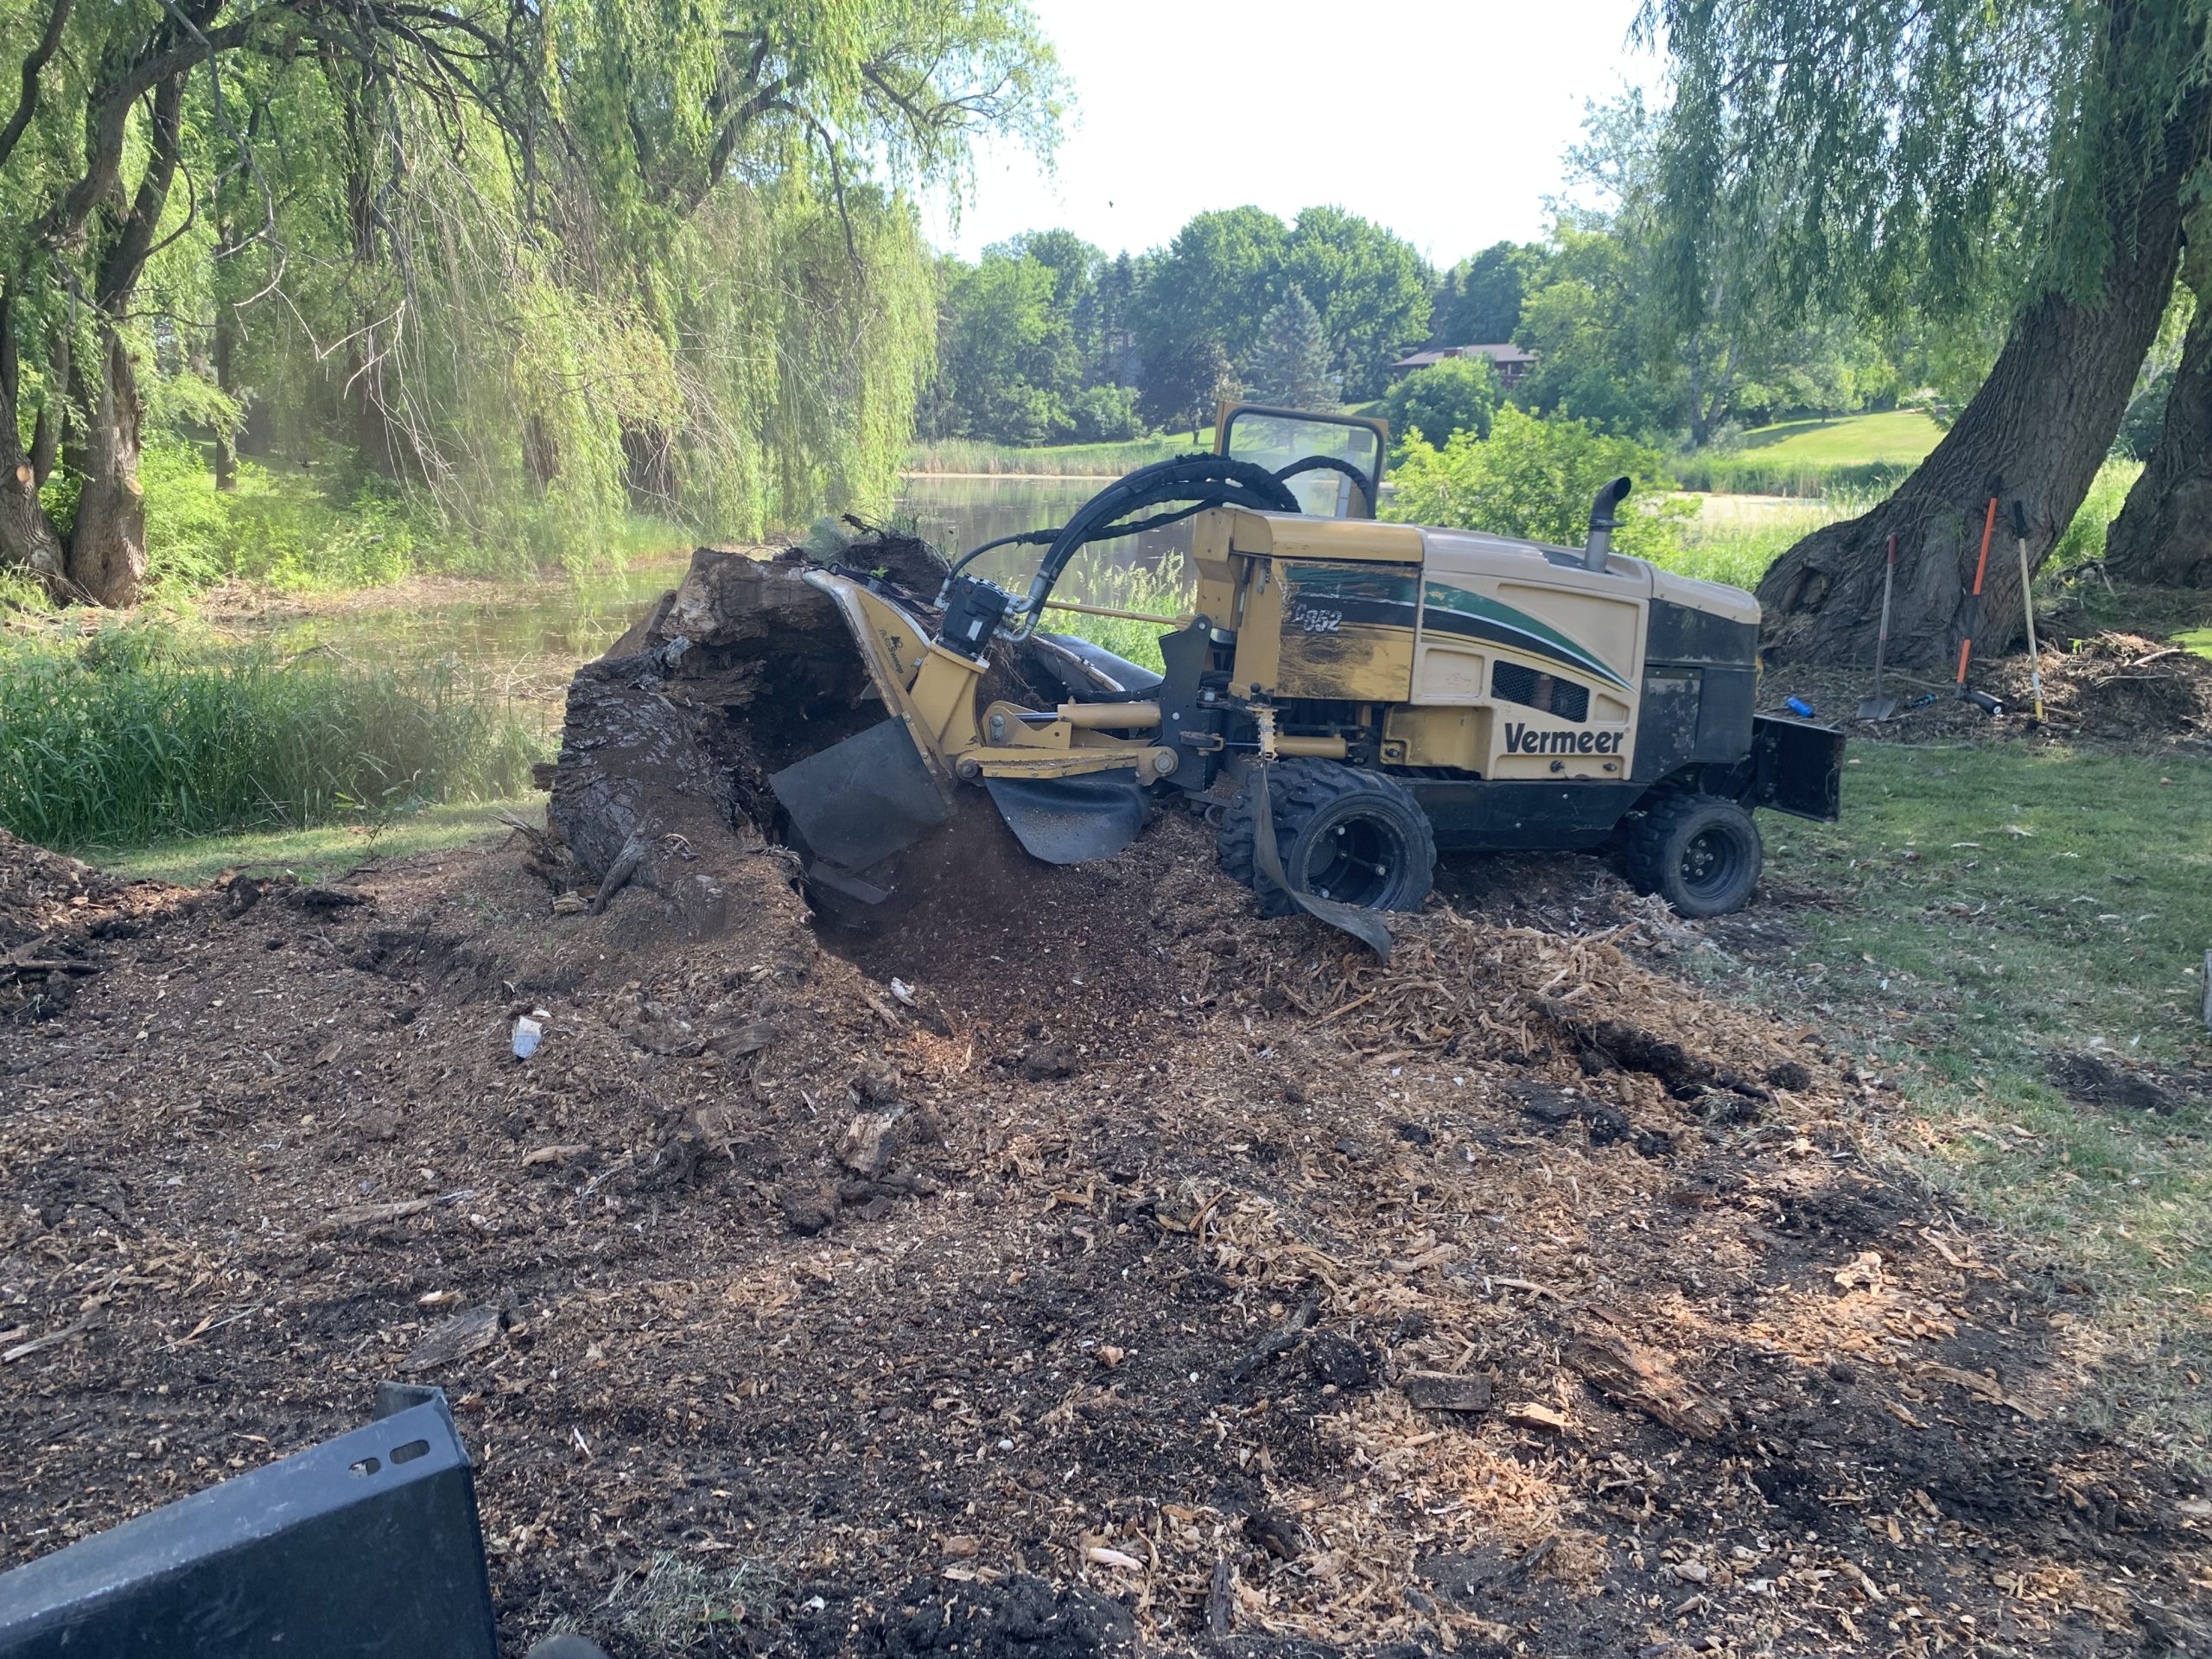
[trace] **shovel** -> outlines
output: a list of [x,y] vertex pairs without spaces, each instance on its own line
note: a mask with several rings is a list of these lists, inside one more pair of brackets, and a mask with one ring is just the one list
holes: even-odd
[[2004,714],[2003,702],[1988,694],[1968,688],[1967,680],[1976,626],[2001,486],[1999,480],[1992,479],[1975,576],[1967,608],[1966,632],[1961,643],[1956,677],[1957,698],[1972,703],[1993,719]]
[[1880,722],[1894,716],[1897,710],[1897,698],[1885,694],[1884,683],[1886,647],[1890,630],[1897,537],[1893,532],[1888,537],[1882,603],[1872,694],[1861,702],[1856,712],[1857,720]]
[[2031,660],[2031,679],[2033,710],[2033,727],[2039,728],[2045,722],[2044,696],[2033,606],[2032,582],[2027,545],[2027,523],[2024,503],[2017,497],[2012,505],[2012,515],[2020,570],[2028,648]]

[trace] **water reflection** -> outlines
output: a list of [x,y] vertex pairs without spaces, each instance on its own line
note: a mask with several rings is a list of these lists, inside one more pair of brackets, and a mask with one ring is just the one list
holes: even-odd
[[[450,656],[551,728],[558,724],[569,680],[577,664],[603,654],[659,595],[679,582],[690,559],[687,550],[568,580],[474,583],[467,598],[451,597],[453,584],[438,584],[428,599],[367,592],[331,609],[283,610],[229,619],[235,628],[272,639],[286,652],[322,651],[365,659]],[[1013,477],[976,479],[925,477],[911,480],[896,513],[953,557],[984,541],[1020,530],[1058,525],[1102,486],[1104,480]],[[1188,526],[1183,525],[1104,545],[1100,556],[1111,563],[1155,566],[1167,553],[1188,550]],[[1026,583],[1042,550],[1009,548],[980,560],[977,569],[1005,582]],[[1063,597],[1092,599],[1082,578],[1096,565],[1087,561],[1071,570]]]
[[[988,541],[1020,531],[1059,525],[1108,482],[1104,480],[1008,476],[976,478],[920,475],[907,479],[898,511],[902,519],[911,518],[918,533],[955,557]],[[1114,564],[1156,567],[1169,552],[1188,555],[1191,527],[1186,523],[1103,544],[1104,555]],[[1000,550],[986,555],[969,569],[1007,585],[1025,586],[1044,550],[1033,545]]]

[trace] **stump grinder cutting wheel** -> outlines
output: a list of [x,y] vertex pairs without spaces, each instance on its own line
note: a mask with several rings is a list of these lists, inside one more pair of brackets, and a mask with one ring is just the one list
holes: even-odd
[[[690,699],[749,726],[747,753],[688,792],[728,801],[794,848],[815,887],[866,902],[894,888],[899,856],[926,836],[955,834],[963,793],[981,790],[1031,856],[1060,865],[1109,857],[1136,837],[1158,799],[1217,806],[1221,861],[1275,914],[1303,908],[1388,951],[1381,912],[1421,906],[1440,850],[1573,850],[1618,841],[1631,879],[1688,917],[1719,915],[1747,902],[1760,873],[1759,806],[1822,820],[1838,813],[1842,739],[1833,728],[1756,714],[1758,606],[1744,591],[1669,574],[1609,546],[1627,479],[1599,492],[1581,549],[1376,520],[1387,432],[1376,420],[1234,404],[1221,411],[1213,454],[1165,461],[1117,480],[1060,525],[985,543],[946,570],[792,563],[693,574],[623,648],[578,677],[561,772],[607,741],[580,738],[576,703],[592,674],[651,655],[669,671],[696,645],[724,689],[693,687]],[[1187,519],[1198,582],[1192,611],[1162,626],[1160,673],[1040,626],[1052,611],[1125,615],[1054,598],[1060,577],[1083,547]],[[601,875],[653,827],[603,779],[556,785],[553,817],[586,867]],[[1009,543],[1045,549],[1025,590],[968,573],[978,555]]]

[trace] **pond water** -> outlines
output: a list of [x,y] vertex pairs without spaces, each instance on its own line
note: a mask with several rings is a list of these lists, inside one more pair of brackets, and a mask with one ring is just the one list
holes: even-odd
[[[371,590],[331,606],[235,615],[225,619],[233,629],[272,639],[287,651],[323,650],[365,660],[451,655],[550,727],[557,724],[569,679],[576,665],[604,652],[658,597],[681,580],[690,557],[687,550],[567,580],[428,583],[419,589]],[[1015,531],[1059,524],[1106,480],[1041,477],[959,478],[929,476],[910,479],[893,518],[955,553]],[[1180,526],[1113,544],[1112,563],[1154,564],[1169,553],[1188,549],[1187,530]],[[1026,582],[1042,550],[1019,546],[986,556],[976,569],[1004,582]],[[1066,597],[1086,598],[1080,567],[1062,587]]]
[[[1103,479],[1020,476],[969,477],[924,474],[907,479],[897,512],[902,520],[912,518],[918,533],[955,555],[1007,534],[1059,525],[1109,481]],[[1104,545],[1105,557],[1112,564],[1155,567],[1170,554],[1187,554],[1190,543],[1188,524],[1179,524]],[[1027,585],[1044,550],[1035,546],[1017,546],[987,553],[971,569],[1008,585]]]

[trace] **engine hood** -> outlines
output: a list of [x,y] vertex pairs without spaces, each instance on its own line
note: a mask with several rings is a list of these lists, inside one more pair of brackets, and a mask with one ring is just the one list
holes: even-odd
[[1726,584],[1681,575],[1652,567],[1653,597],[1733,621],[1758,626],[1762,616],[1760,605],[1750,593]]

